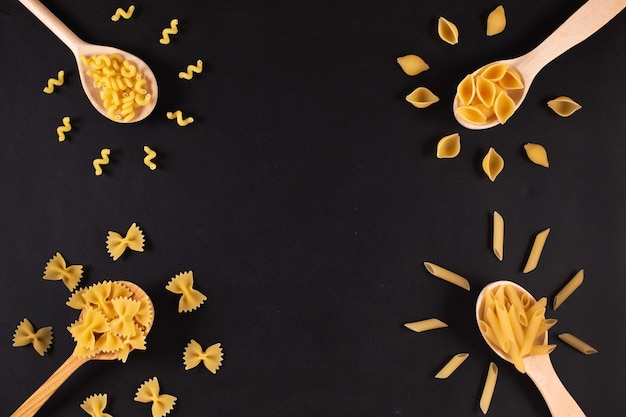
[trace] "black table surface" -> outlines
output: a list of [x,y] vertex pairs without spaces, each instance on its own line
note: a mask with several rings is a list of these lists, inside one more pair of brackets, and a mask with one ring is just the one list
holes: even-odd
[[[625,17],[623,13],[587,40],[551,62],[535,80],[522,108],[505,125],[481,132],[459,127],[450,110],[457,82],[474,69],[493,60],[521,55],[535,47],[582,4],[582,0],[510,1],[503,3],[509,21],[503,34],[486,37],[485,19],[498,2],[396,0],[392,1],[137,1],[134,17],[115,23],[109,18],[117,8],[131,5],[120,1],[45,0],[45,4],[85,41],[116,46],[140,56],[152,67],[159,81],[159,101],[152,116],[136,124],[118,125],[97,114],[83,94],[72,53],[17,0],[1,0],[0,11],[0,123],[2,127],[0,155],[0,281],[0,415],[9,415],[71,354],[74,344],[66,328],[77,316],[65,303],[70,293],[61,283],[42,280],[45,264],[58,250],[69,263],[85,265],[84,286],[103,280],[129,280],[141,285],[155,302],[156,318],[145,352],[133,352],[127,362],[88,363],[70,377],[38,413],[45,416],[85,416],[78,404],[93,393],[108,393],[107,411],[115,416],[150,416],[149,406],[132,400],[143,380],[157,376],[163,392],[179,397],[171,416],[481,416],[478,401],[490,360],[500,368],[489,416],[550,416],[549,410],[530,379],[488,350],[474,323],[474,302],[483,285],[506,278],[549,300],[579,269],[585,269],[585,283],[558,310],[545,313],[559,320],[548,339],[558,347],[550,356],[560,378],[588,416],[617,416],[626,406],[622,382],[626,379],[625,361],[626,227]],[[209,297],[194,313],[177,313],[177,297],[164,289],[171,276],[192,269],[197,287]],[[54,326],[54,346],[42,358],[30,347],[12,348],[13,331],[25,316],[37,327]],[[224,350],[224,363],[215,376],[201,366],[185,372],[181,354],[192,337],[205,347],[220,342]],[[147,235],[145,252],[130,252],[114,263],[105,250],[107,231],[124,232],[135,221]],[[534,235],[548,226],[552,228],[537,270],[527,274],[520,272]],[[466,276],[472,285],[470,293],[430,276],[422,265],[427,260]],[[496,209],[507,222],[503,262],[490,252],[491,214]],[[440,160],[434,155],[438,138],[458,131],[463,149],[455,159]],[[505,158],[505,168],[493,184],[481,171],[481,159],[492,146]],[[395,58],[412,52],[424,58],[431,69],[413,78],[403,74]],[[430,108],[416,109],[403,98],[419,85],[429,88],[442,99]],[[574,98],[583,108],[566,119],[556,116],[545,103],[561,94]],[[469,359],[450,379],[437,381],[433,375],[454,353],[469,352]],[[453,47],[437,37],[436,26],[439,15],[457,24],[461,40]],[[524,143],[540,143],[549,151],[550,169],[534,165],[524,156]],[[597,355],[584,356],[555,337],[568,331],[597,348]],[[445,321],[449,328],[417,334],[402,324],[432,317]],[[41,92],[48,78],[64,68],[67,82],[50,96]],[[205,70],[188,82],[177,77],[178,71],[202,58]],[[94,175],[92,160],[109,147],[112,160],[101,177]],[[169,45],[160,45],[161,30],[178,17],[180,31]],[[71,116],[73,128],[65,142],[57,141],[56,130],[64,116]],[[164,114],[179,109],[196,121],[182,128]],[[144,144],[158,152],[155,172],[143,165]]]

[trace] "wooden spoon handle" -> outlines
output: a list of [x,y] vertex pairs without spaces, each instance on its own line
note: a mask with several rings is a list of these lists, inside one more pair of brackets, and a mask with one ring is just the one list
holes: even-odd
[[72,374],[82,365],[90,359],[82,358],[71,356],[30,396],[10,417],[33,417],[37,412],[62,384]]
[[79,47],[80,46],[85,44],[85,42],[75,35],[69,28],[38,0],[19,0],[22,4],[42,22],[62,41],[76,54]]

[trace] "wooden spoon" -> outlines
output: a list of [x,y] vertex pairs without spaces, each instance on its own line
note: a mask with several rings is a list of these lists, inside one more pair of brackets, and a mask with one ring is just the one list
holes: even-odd
[[[520,57],[491,63],[487,65],[498,63],[506,63],[518,71],[524,85],[523,89],[507,91],[515,103],[516,111],[526,96],[532,82],[537,74],[543,67],[568,50],[586,39],[606,24],[626,7],[626,0],[589,0],[571,16],[554,32],[533,50]],[[484,124],[471,123],[458,115],[456,109],[462,105],[457,93],[454,99],[453,110],[455,117],[460,124],[469,129],[478,130],[490,128],[500,123],[494,115],[489,117]],[[472,77],[487,66],[486,65],[473,72]]]
[[[115,353],[106,353],[102,352],[90,357],[80,357],[72,355],[22,404],[10,417],[33,417],[37,412],[65,381],[81,366],[91,360],[112,360],[117,359]],[[132,282],[124,281],[115,281],[125,286],[133,292],[132,299],[137,300],[147,300],[151,311],[151,320],[142,332],[147,335],[151,328],[154,321],[154,308],[152,302],[146,293],[138,286]]]
[[[135,55],[117,48],[86,43],[75,35],[72,31],[41,3],[37,0],[18,0],[25,6],[61,40],[66,44],[75,56],[82,85],[90,102],[100,113],[111,120],[121,123],[136,122],[144,119],[152,112],[156,104],[158,96],[158,90],[156,78],[147,64]],[[90,69],[78,58],[82,55],[88,56],[101,54],[109,55],[118,54],[136,66],[148,82],[150,97],[150,102],[145,106],[136,107],[136,115],[132,120],[126,121],[109,117],[100,97],[100,89],[93,86],[93,79],[86,72]]]
[[[585,417],[584,413],[571,395],[564,386],[555,371],[551,362],[548,353],[543,355],[531,355],[523,357],[526,373],[535,384],[542,395],[553,417]],[[515,287],[519,295],[525,293],[534,301],[536,301],[532,295],[522,287],[510,281],[497,281],[487,285],[481,292],[478,297],[476,304],[476,321],[484,320],[483,316],[485,299],[487,290],[494,290],[498,287],[504,285],[509,285]],[[511,362],[505,353],[497,346],[492,343],[481,330],[483,337],[491,349],[502,358],[509,362]],[[536,342],[543,344],[547,344],[548,336],[548,330],[544,334],[539,336]]]

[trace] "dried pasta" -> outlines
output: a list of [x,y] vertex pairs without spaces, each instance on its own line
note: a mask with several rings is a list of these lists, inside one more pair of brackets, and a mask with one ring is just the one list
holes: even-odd
[[469,357],[469,353],[459,353],[451,358],[437,373],[434,378],[441,379],[445,379],[449,377],[453,372],[457,370],[460,365]]
[[83,265],[73,265],[67,266],[66,261],[58,251],[47,263],[44,270],[43,279],[52,281],[61,280],[66,287],[71,291],[73,291],[79,283],[83,276]]
[[429,273],[436,277],[449,282],[458,286],[468,291],[470,290],[470,286],[469,281],[465,278],[451,271],[429,262],[424,262],[424,266]]
[[567,117],[571,115],[578,110],[582,108],[582,106],[569,97],[565,96],[560,96],[552,100],[548,101],[548,106],[558,115],[562,117]]
[[102,165],[108,165],[110,162],[109,156],[111,152],[109,148],[105,148],[101,150],[101,158],[98,158],[94,159],[93,164],[92,162],[95,171],[95,175],[98,176],[102,175],[103,171],[102,169]]
[[169,281],[165,288],[172,293],[181,295],[178,306],[178,312],[189,312],[198,308],[203,304],[207,297],[199,291],[193,288],[194,281],[192,271],[188,271],[186,272],[182,272],[178,274]]
[[439,98],[426,87],[419,87],[406,96],[406,100],[416,107],[419,108],[425,108],[439,101]]
[[585,342],[573,335],[569,333],[563,333],[558,335],[558,338],[569,345],[582,353],[586,355],[594,354],[598,352],[597,350]]
[[504,220],[502,216],[496,211],[494,211],[493,216],[493,220],[492,249],[496,257],[501,261],[503,260],[504,236]]
[[177,26],[179,22],[178,19],[172,19],[170,22],[170,27],[168,27],[162,30],[162,38],[158,41],[162,44],[168,44],[171,42],[170,35],[173,35],[178,33],[178,28]]
[[397,62],[405,73],[406,75],[414,76],[429,69],[429,65],[420,57],[414,54],[410,54],[397,58]]
[[48,79],[47,84],[47,86],[43,88],[43,92],[47,94],[52,94],[54,91],[56,85],[58,87],[64,84],[64,77],[65,73],[63,70],[59,70],[56,79],[52,77]]
[[492,36],[500,33],[505,30],[506,24],[506,20],[505,11],[502,5],[498,5],[488,16],[487,21],[486,32],[487,36]]
[[152,403],[151,410],[153,417],[163,417],[172,411],[176,403],[177,397],[169,394],[160,394],[160,387],[157,377],[154,377],[145,381],[137,390],[134,400],[143,403]]
[[531,250],[528,257],[522,272],[526,273],[530,272],[536,268],[538,263],[550,230],[550,228],[546,228],[540,232],[536,235],[532,245]]
[[195,72],[197,75],[203,71],[203,61],[199,59],[198,61],[197,59],[196,65],[190,64],[187,66],[187,70],[184,72],[179,72],[178,76],[180,79],[191,80],[193,77]]
[[114,261],[118,259],[125,251],[128,248],[134,251],[141,252],[144,250],[145,238],[141,229],[134,222],[127,231],[125,236],[113,231],[108,232],[106,243],[107,247],[107,251]]
[[201,363],[212,373],[215,374],[222,364],[223,358],[223,353],[220,342],[210,346],[205,350],[203,350],[200,344],[193,339],[191,339],[184,350],[183,359],[186,371],[187,370],[194,368]]
[[70,121],[70,117],[66,116],[62,118],[62,125],[57,127],[56,131],[58,136],[58,141],[61,142],[65,141],[66,137],[66,135],[64,135],[70,131],[71,131],[72,127]]
[[498,368],[496,364],[492,362],[490,362],[486,378],[481,395],[479,403],[481,411],[485,414],[488,412],[495,388],[496,383],[498,374]]
[[504,167],[504,161],[502,157],[497,153],[493,147],[491,147],[488,152],[483,159],[482,164],[483,170],[493,183],[499,174],[500,174]]
[[146,166],[152,170],[156,170],[157,166],[153,161],[156,157],[157,153],[148,146],[144,146],[143,148],[146,155],[143,161]]
[[14,333],[13,340],[13,347],[20,347],[32,344],[36,352],[42,357],[52,345],[53,335],[53,329],[51,326],[40,328],[36,332],[32,324],[28,319],[24,318],[18,325]]
[[406,323],[405,322],[404,326],[411,330],[419,333],[430,330],[448,327],[448,325],[440,320],[436,318],[432,318],[414,322]]
[[538,144],[530,143],[524,144],[524,149],[529,160],[534,163],[541,166],[548,168],[549,164],[547,153],[545,149],[542,145]]
[[456,157],[460,152],[461,148],[460,135],[457,133],[453,133],[455,134],[448,135],[442,138],[438,141],[437,148],[437,158],[443,159],[444,158],[452,158]]
[[439,37],[447,43],[453,45],[457,44],[459,39],[459,34],[458,29],[455,24],[449,21],[443,17],[438,18],[438,33]]
[[113,415],[103,412],[107,405],[107,394],[93,394],[85,399],[80,405],[80,408],[84,410],[88,414],[93,417],[113,417]]
[[167,118],[171,120],[176,119],[178,125],[181,126],[186,126],[194,122],[194,118],[192,117],[183,118],[182,111],[178,110],[174,112],[167,112],[166,114]]
[[553,309],[555,310],[583,283],[584,277],[584,270],[582,269],[577,272],[559,292],[555,295],[553,302]]
[[119,21],[122,17],[123,18],[127,20],[131,18],[135,10],[135,6],[131,5],[125,12],[125,10],[121,8],[117,8],[114,15],[111,16],[111,20],[115,22]]

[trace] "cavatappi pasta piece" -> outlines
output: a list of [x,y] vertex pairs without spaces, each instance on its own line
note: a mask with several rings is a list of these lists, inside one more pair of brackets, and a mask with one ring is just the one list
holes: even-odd
[[486,32],[487,36],[492,36],[501,33],[505,28],[506,24],[506,20],[505,11],[502,5],[499,5],[488,15],[486,28]]
[[492,249],[496,257],[501,261],[503,260],[504,236],[504,220],[502,216],[496,210],[493,213],[492,242]]
[[524,144],[524,149],[529,160],[535,164],[548,168],[549,164],[547,153],[545,149],[542,145],[538,144],[530,143]]
[[550,228],[546,228],[537,234],[534,239],[528,258],[523,269],[523,273],[527,273],[533,271],[537,266],[550,230]]
[[414,76],[429,69],[429,65],[420,57],[414,54],[410,54],[397,58],[397,62],[405,73],[410,76]]
[[449,21],[443,17],[438,18],[438,33],[439,37],[447,43],[453,45],[457,44],[459,39],[459,34],[458,29],[455,24]]
[[439,101],[439,98],[426,87],[419,87],[406,96],[406,100],[416,107],[419,108],[425,108]]
[[103,171],[102,169],[102,165],[108,165],[110,162],[109,156],[111,152],[109,148],[103,148],[101,151],[101,158],[97,158],[93,160],[92,164],[94,168],[95,173],[96,177],[102,175]]
[[61,142],[65,141],[66,137],[66,135],[64,135],[70,131],[71,131],[72,127],[70,121],[70,117],[66,116],[62,118],[62,125],[57,127],[56,131],[58,136],[58,141]]
[[486,414],[489,408],[494,392],[498,374],[498,368],[496,364],[492,362],[490,362],[486,378],[481,395],[479,403],[481,411]]
[[181,126],[186,126],[194,122],[194,118],[192,117],[183,118],[182,111],[178,110],[174,112],[167,112],[166,114],[167,118],[171,120],[176,119],[178,125]]
[[461,364],[469,357],[469,353],[459,353],[451,358],[437,373],[434,378],[441,379],[445,379],[449,377],[452,373],[456,371]]
[[52,344],[53,336],[53,328],[50,326],[41,328],[36,331],[31,323],[28,319],[24,318],[18,325],[14,333],[13,340],[13,347],[20,347],[32,344],[36,352],[42,357]]
[[157,166],[153,161],[156,157],[157,153],[148,146],[144,146],[143,148],[146,155],[143,160],[144,164],[152,170],[156,170]]
[[438,141],[437,148],[437,158],[441,159],[448,158],[452,158],[456,157],[460,152],[461,148],[460,135],[457,133],[453,133],[455,134],[448,135],[442,138]]
[[113,259],[115,261],[125,252],[126,248],[139,252],[143,252],[145,240],[142,230],[134,222],[129,228],[124,237],[117,232],[111,231],[108,232],[106,243],[107,247],[107,251]]
[[168,27],[162,30],[162,38],[158,41],[162,44],[169,44],[171,40],[169,35],[173,35],[178,33],[178,28],[177,26],[179,22],[178,19],[172,19],[170,22],[170,27]]
[[497,153],[493,147],[491,147],[485,157],[483,158],[482,165],[483,170],[493,183],[499,174],[500,174],[504,167],[504,161],[502,157]]
[[405,323],[404,326],[413,331],[420,333],[426,331],[431,330],[448,327],[448,325],[440,320],[436,318],[432,318],[414,322]]
[[115,22],[119,21],[122,17],[123,18],[127,20],[131,18],[135,10],[135,6],[131,4],[125,12],[125,10],[121,8],[117,8],[115,14],[111,16],[111,20]]
[[548,101],[548,106],[557,114],[562,117],[567,117],[571,115],[582,107],[582,106],[569,97],[565,96],[560,96],[552,100]]
[[162,417],[171,412],[176,403],[177,397],[169,394],[160,394],[160,387],[157,377],[150,378],[152,379],[147,380],[138,388],[134,400],[143,403],[152,403],[151,410],[153,417]]
[[107,404],[107,394],[93,394],[85,399],[80,405],[80,408],[84,410],[88,414],[93,417],[113,417],[112,415],[104,412]]
[[555,310],[583,283],[584,277],[584,270],[582,269],[577,272],[559,292],[555,295],[553,302],[553,309]]
[[202,60],[197,60],[196,65],[190,64],[187,66],[187,70],[184,72],[179,72],[178,76],[180,79],[191,80],[193,77],[194,73],[200,74],[203,70],[203,64]]
[[457,87],[457,94],[459,99],[463,106],[467,106],[471,104],[474,98],[476,91],[475,81],[473,75],[467,75],[459,84]]
[[563,333],[558,335],[558,338],[569,345],[582,353],[586,355],[594,354],[598,352],[597,350],[585,342],[573,335],[569,333]]
[[501,91],[497,96],[494,102],[493,109],[496,116],[500,124],[503,124],[512,116],[516,109],[516,105],[514,101],[505,91]]
[[56,79],[52,77],[48,79],[47,84],[47,86],[43,88],[43,92],[47,94],[51,94],[54,92],[55,86],[60,86],[64,84],[64,76],[65,74],[63,70],[59,70]]
[[222,364],[223,358],[223,351],[219,342],[210,346],[205,350],[203,350],[200,344],[193,339],[192,338],[184,350],[183,359],[186,370],[192,369],[202,363],[211,373],[215,374]]
[[73,291],[79,283],[83,275],[83,265],[73,265],[67,266],[66,261],[58,251],[47,263],[44,270],[43,279],[52,281],[61,280],[66,287],[71,291]]
[[462,288],[468,291],[470,290],[470,286],[469,281],[465,278],[451,271],[432,263],[428,262],[424,262],[424,266],[429,273],[436,277],[449,282]]
[[207,297],[199,291],[193,288],[194,281],[192,271],[186,271],[178,274],[169,281],[165,288],[172,293],[181,295],[179,302],[178,309],[179,313],[192,311],[198,308],[203,304]]

